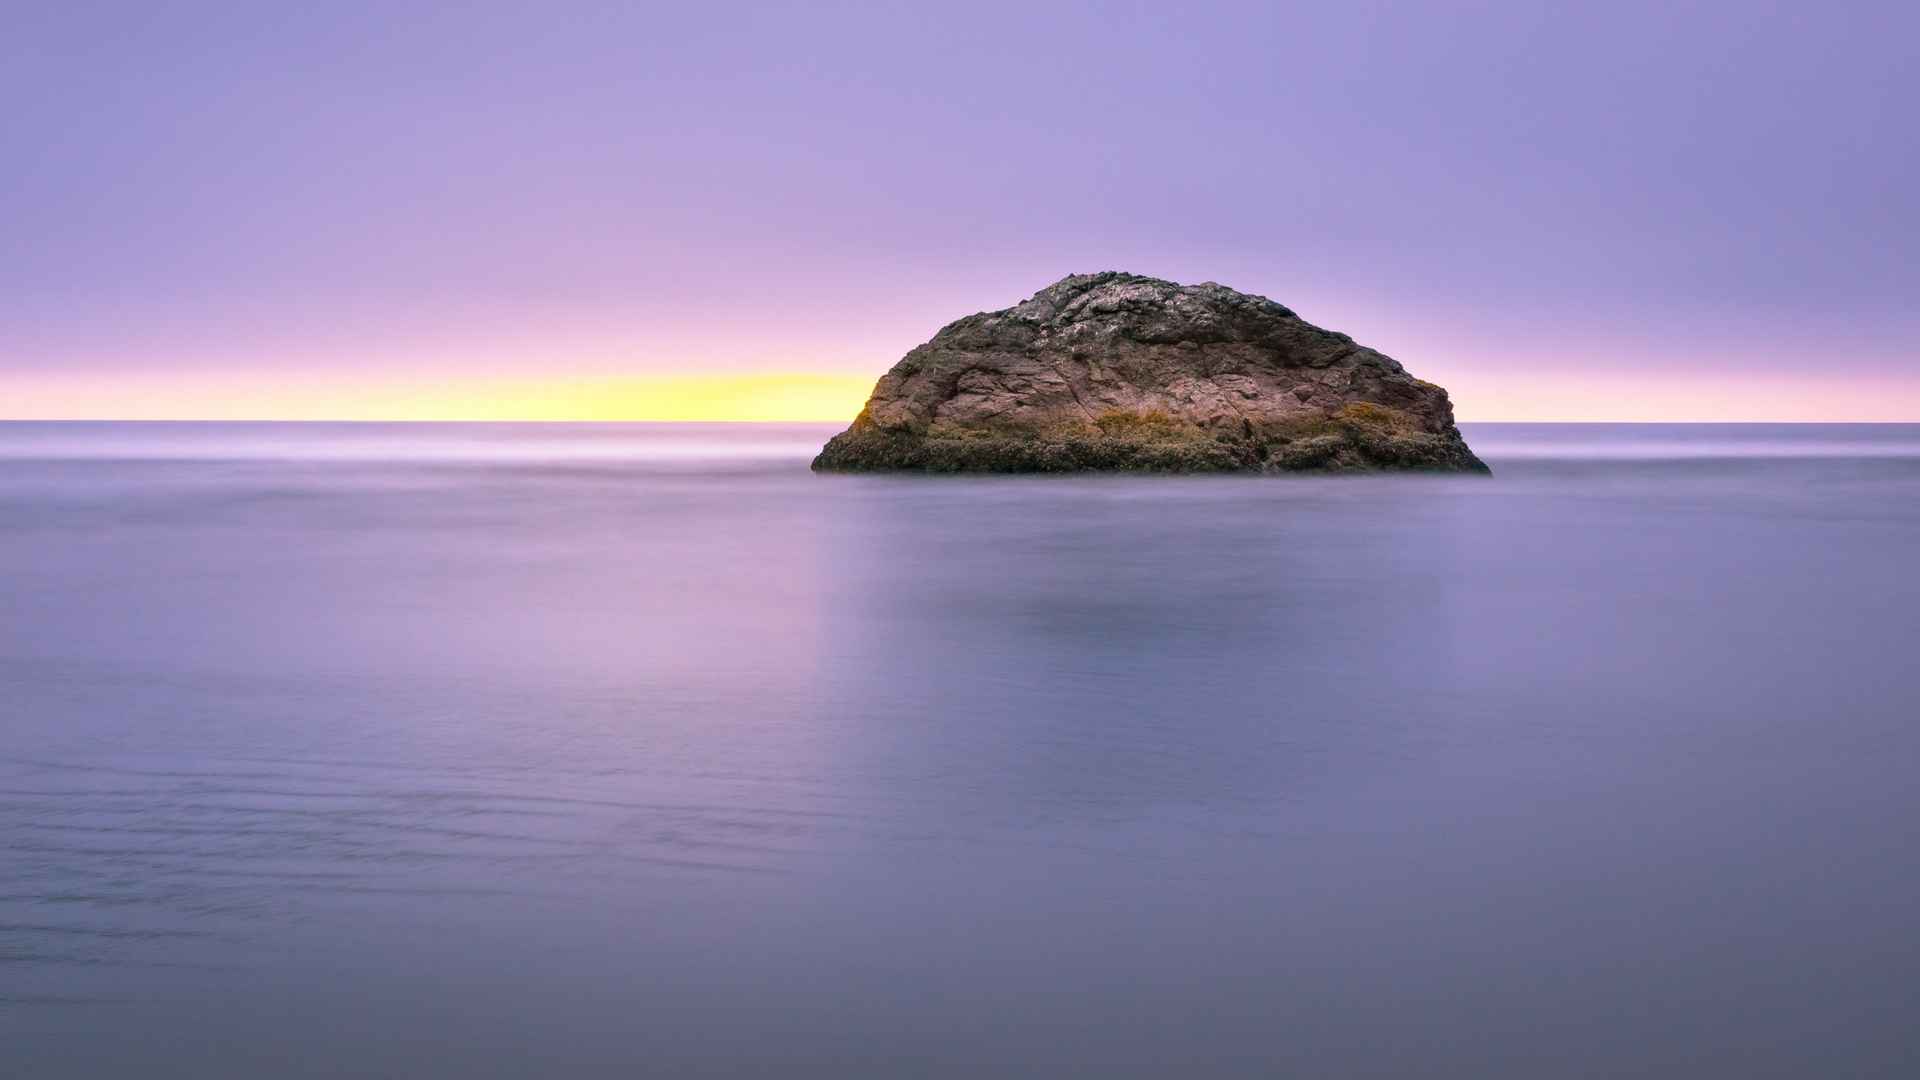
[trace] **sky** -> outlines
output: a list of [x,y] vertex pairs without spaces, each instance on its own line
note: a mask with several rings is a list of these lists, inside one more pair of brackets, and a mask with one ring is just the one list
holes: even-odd
[[0,43],[0,418],[357,419],[836,419],[851,416],[879,373],[954,317],[1009,306],[1067,273],[1117,269],[1262,293],[1396,357],[1417,375],[1449,387],[1462,420],[1920,420],[1920,62],[1920,5],[1863,2],[1289,3],[472,3],[7,3]]

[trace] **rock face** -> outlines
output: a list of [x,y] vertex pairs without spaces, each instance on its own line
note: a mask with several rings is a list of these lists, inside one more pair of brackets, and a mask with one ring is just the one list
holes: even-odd
[[1210,283],[1188,286],[1124,272],[1068,276],[1013,308],[959,319],[910,352],[879,380],[863,411],[814,459],[813,469],[838,471],[1017,472],[1116,470],[1180,472],[1406,470],[1488,472],[1457,432],[1446,390],[1410,376],[1398,362],[1343,335],[1313,326],[1279,303]]

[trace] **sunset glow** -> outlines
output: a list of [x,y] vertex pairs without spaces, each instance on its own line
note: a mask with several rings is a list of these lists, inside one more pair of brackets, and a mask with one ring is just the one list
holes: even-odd
[[[858,412],[885,365],[877,364],[871,373],[771,371],[687,375],[577,376],[385,374],[334,375],[241,373],[0,376],[0,419],[33,420],[654,421],[848,421]],[[1417,367],[1450,388],[1459,420],[1470,422],[1624,422],[1807,421],[1911,422],[1920,415],[1920,377],[1864,375],[1813,382],[1789,374],[1752,373],[1734,381],[1706,373],[1676,374],[1653,383],[1635,372],[1609,372],[1601,364],[1494,366],[1436,358]]]
[[875,381],[871,376],[828,373],[752,372],[709,375],[460,378],[416,376],[359,378],[238,374],[186,378],[146,375],[0,379],[0,412],[7,419],[474,421],[845,421],[857,412]]
[[[1658,34],[1606,4],[1580,14],[1532,4],[1378,13],[1365,6],[1244,5],[1202,28],[1171,7],[896,6],[769,5],[728,17],[703,7],[618,6],[577,21],[482,3],[486,18],[377,4],[352,17],[324,6],[295,21],[261,6],[234,5],[219,18],[121,20],[90,8],[36,10],[0,40],[0,81],[11,93],[0,186],[0,419],[847,420],[889,365],[957,317],[1009,307],[1065,274],[1117,270],[1265,295],[1449,388],[1461,420],[1920,420],[1916,263],[1894,238],[1913,234],[1915,149],[1905,131],[1915,71],[1900,28],[1865,35],[1850,19],[1759,19],[1742,9],[1658,4]],[[1724,64],[1701,64],[1699,42],[1742,42]],[[1435,41],[1473,42],[1474,62],[1443,62]],[[1305,43],[1276,63],[1273,42]]]

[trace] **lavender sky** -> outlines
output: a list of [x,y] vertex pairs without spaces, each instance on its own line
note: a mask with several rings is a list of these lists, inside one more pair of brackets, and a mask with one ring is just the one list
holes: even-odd
[[1920,419],[1920,62],[1920,16],[1910,3],[516,4],[463,4],[8,4],[0,43],[0,417],[827,416],[850,410],[881,370],[952,317],[1011,304],[1066,273],[1115,268],[1260,292],[1385,351],[1452,390],[1462,419]]

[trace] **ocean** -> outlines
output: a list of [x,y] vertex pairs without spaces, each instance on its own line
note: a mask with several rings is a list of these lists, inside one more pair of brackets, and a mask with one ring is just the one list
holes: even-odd
[[311,425],[0,424],[0,1073],[10,1077],[1226,1077],[1907,1076],[1920,1056],[1920,571],[1920,425],[1462,425],[1493,477],[817,477],[806,462],[833,428],[819,425]]

